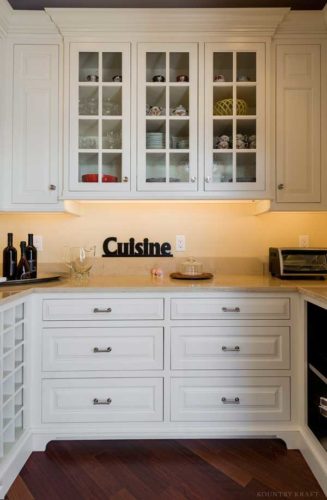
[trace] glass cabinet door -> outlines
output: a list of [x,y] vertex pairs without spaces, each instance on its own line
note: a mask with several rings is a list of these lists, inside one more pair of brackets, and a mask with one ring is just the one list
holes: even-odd
[[71,190],[88,191],[103,191],[107,190],[116,191],[129,190],[130,150],[130,106],[129,102],[130,88],[130,78],[129,69],[130,63],[129,44],[71,44],[71,55],[70,124],[70,186]]
[[138,136],[138,190],[165,191],[197,190],[197,44],[140,44],[138,64],[139,69]]
[[206,44],[205,73],[205,107],[206,111],[205,136],[205,187],[206,191],[223,190],[248,191],[263,190],[265,186],[265,77],[264,44]]

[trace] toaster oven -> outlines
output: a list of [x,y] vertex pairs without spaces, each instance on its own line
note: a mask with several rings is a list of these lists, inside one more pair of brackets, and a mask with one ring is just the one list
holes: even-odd
[[323,248],[269,248],[269,270],[272,275],[277,277],[286,279],[293,278],[318,278],[323,279],[327,274],[327,249]]

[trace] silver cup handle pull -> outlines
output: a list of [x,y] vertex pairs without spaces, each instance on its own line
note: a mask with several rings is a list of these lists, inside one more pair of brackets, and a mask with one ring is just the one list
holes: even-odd
[[231,398],[222,397],[221,400],[223,404],[239,404],[240,402],[240,401],[239,397]]
[[238,352],[240,351],[240,347],[236,345],[237,346],[232,347],[224,346],[221,347],[222,351],[227,352]]
[[110,313],[112,312],[112,308],[108,307],[109,308],[94,308],[93,311],[95,313]]
[[229,307],[222,307],[222,310],[223,312],[234,313],[234,312],[239,313],[240,311],[240,307],[233,307],[235,308]]
[[108,348],[101,349],[98,347],[94,347],[93,350],[94,353],[109,353],[113,350],[112,349],[111,347],[106,347]]
[[93,405],[110,405],[112,401],[112,399],[110,398],[106,398],[108,399],[101,400],[97,398],[94,398],[93,401]]

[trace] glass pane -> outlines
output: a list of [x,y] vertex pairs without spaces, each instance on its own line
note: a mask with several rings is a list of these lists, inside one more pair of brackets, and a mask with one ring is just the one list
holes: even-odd
[[256,87],[243,87],[239,86],[241,87],[237,87],[237,108],[236,115],[256,115]]
[[166,155],[161,153],[158,154],[154,153],[146,153],[146,183],[153,182],[158,182],[162,183],[166,182]]
[[79,87],[79,115],[98,115],[98,87]]
[[162,82],[166,81],[166,54],[161,52],[150,52],[146,54],[146,82]]
[[146,121],[146,149],[165,149],[166,143],[166,122],[162,120],[148,119]]
[[233,52],[228,52],[226,53],[213,53],[213,78],[214,82],[233,82]]
[[109,87],[103,86],[102,91],[102,114],[105,116],[118,116],[122,115],[122,91],[121,87]]
[[237,54],[237,81],[242,82],[249,82],[247,81],[256,82],[256,52],[242,52]]
[[102,130],[103,138],[102,136],[103,145],[103,149],[122,149],[122,120],[103,120],[102,125]]
[[102,62],[103,82],[122,82],[122,54],[119,52],[114,52],[112,53],[102,53]]
[[233,91],[232,87],[214,87],[213,92],[213,114],[220,116],[229,116],[233,114]]
[[233,153],[215,153],[213,156],[213,165],[212,170],[213,178],[213,182],[220,183],[233,182]]
[[189,116],[189,87],[170,87],[170,115],[177,116]]
[[158,116],[166,114],[166,87],[161,86],[157,87],[147,87],[146,92],[146,114],[152,116]]
[[231,149],[233,146],[233,124],[232,120],[228,119],[215,119],[213,125],[213,149]]
[[236,181],[239,182],[252,182],[250,183],[256,182],[256,153],[237,153],[236,158]]
[[189,120],[170,120],[170,149],[189,149]]
[[99,147],[98,140],[98,120],[88,120],[84,119],[79,121],[79,149],[96,149]]
[[169,182],[189,182],[189,153],[173,153],[169,155]]
[[99,69],[98,71],[99,65],[99,56],[97,52],[79,52],[79,82],[87,82],[89,81],[96,82],[99,80]]
[[237,120],[236,143],[236,149],[256,149],[256,120]]
[[170,82],[182,82],[184,83],[189,81],[189,53],[175,52],[171,52],[169,58],[170,56]]
[[102,158],[102,183],[117,182],[121,182],[122,172],[122,153],[103,153]]
[[79,182],[98,182],[98,153],[79,153]]

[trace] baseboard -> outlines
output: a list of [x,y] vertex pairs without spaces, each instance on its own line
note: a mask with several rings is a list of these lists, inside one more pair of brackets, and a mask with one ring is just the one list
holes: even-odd
[[0,468],[0,499],[2,500],[12,484],[18,475],[20,471],[26,462],[30,455],[33,450],[33,438],[31,432],[25,432],[19,439],[15,444],[6,457],[1,461]]
[[307,463],[325,494],[327,497],[327,453],[313,434],[308,428],[305,427],[300,430],[299,437],[299,449],[304,457]]

